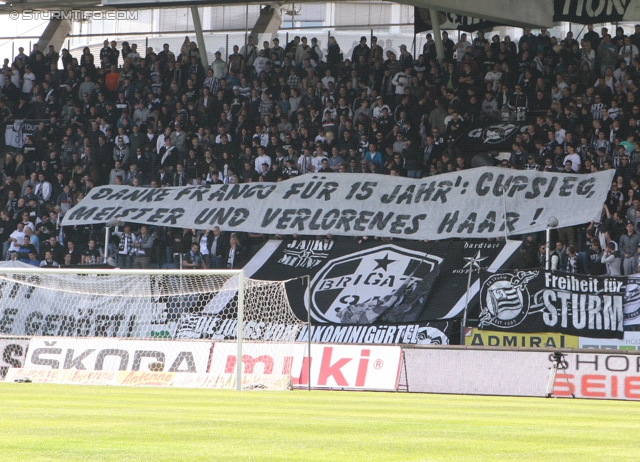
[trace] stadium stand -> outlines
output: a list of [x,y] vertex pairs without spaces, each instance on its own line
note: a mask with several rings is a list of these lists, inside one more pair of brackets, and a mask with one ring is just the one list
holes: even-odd
[[[551,37],[544,28],[536,36],[527,28],[517,44],[508,37],[477,35],[473,42],[444,40],[446,61],[438,63],[431,33],[419,55],[414,57],[403,44],[398,55],[364,36],[348,56],[333,36],[324,50],[311,38],[295,36],[289,43],[269,42],[236,46],[225,63],[219,51],[207,70],[201,64],[197,45],[187,37],[181,49],[139,50],[135,44],[106,41],[96,57],[86,48],[81,56],[72,57],[67,49],[25,52],[22,47],[12,61],[6,59],[0,75],[0,132],[30,127],[24,146],[14,149],[0,136],[6,156],[0,190],[2,259],[19,259],[38,266],[102,264],[101,227],[61,227],[61,217],[96,185],[125,184],[135,188],[280,181],[303,174],[357,172],[418,178],[485,165],[498,165],[512,169],[586,173],[615,168],[617,177],[607,197],[601,222],[560,229],[552,261],[556,269],[597,274],[615,271],[617,257],[621,271],[630,275],[638,269],[640,133],[640,25],[627,37],[621,27],[612,34],[604,28],[598,34],[591,24],[579,43],[570,32],[563,38]],[[122,222],[113,232],[110,253],[120,267],[183,267],[241,268],[269,237],[258,232],[233,236],[220,229],[192,230],[141,226],[138,230]],[[507,155],[468,147],[462,140],[470,131],[507,125],[519,128]],[[539,236],[525,236],[522,248],[523,267],[545,265]]]

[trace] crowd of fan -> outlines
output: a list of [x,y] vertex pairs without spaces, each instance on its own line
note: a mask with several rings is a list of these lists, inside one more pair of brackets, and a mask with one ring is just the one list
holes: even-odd
[[[629,37],[619,27],[612,37],[606,29],[596,32],[591,24],[579,42],[570,32],[563,38],[551,37],[544,28],[536,36],[527,28],[517,43],[494,34],[489,41],[480,30],[471,43],[463,33],[456,44],[443,32],[444,61],[438,63],[434,38],[428,33],[422,53],[414,57],[403,44],[397,53],[382,48],[376,37],[364,37],[347,53],[332,36],[324,50],[315,38],[297,37],[282,47],[277,38],[259,45],[249,36],[244,47],[235,46],[225,62],[220,51],[205,69],[196,44],[187,37],[180,50],[138,51],[136,44],[107,42],[96,57],[86,47],[80,57],[72,57],[68,50],[39,50],[36,44],[28,56],[21,47],[13,62],[6,58],[0,76],[0,133],[17,120],[39,124],[19,150],[6,148],[1,191],[0,240],[4,245],[1,257],[46,266],[102,263],[101,230],[89,227],[61,228],[60,218],[94,186],[107,184],[154,187],[277,181],[309,173],[363,172],[419,178],[491,163],[514,169],[581,172],[616,169],[616,178],[604,210],[612,216],[585,238],[577,229],[563,229],[555,260],[557,269],[574,270],[566,249],[591,251],[591,239],[600,236],[616,243],[621,237],[619,221],[638,226],[640,154],[640,53],[640,24]],[[261,234],[229,235],[217,229],[200,231],[142,227],[135,232],[123,224],[116,229],[111,241],[118,265],[127,267],[179,266],[241,267],[267,237]],[[514,138],[511,155],[499,160],[485,154],[464,152],[455,141],[473,127],[506,121],[530,124]],[[537,244],[531,240],[534,251],[522,251],[531,265],[538,265]],[[633,258],[637,268],[637,249],[625,249],[620,260]]]

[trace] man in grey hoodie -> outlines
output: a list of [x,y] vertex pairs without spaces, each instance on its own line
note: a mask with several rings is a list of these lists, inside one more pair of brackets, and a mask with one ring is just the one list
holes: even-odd
[[620,238],[619,245],[619,249],[623,264],[624,274],[627,275],[635,273],[634,263],[637,252],[637,247],[640,242],[640,234],[636,233],[634,225],[632,222],[627,222],[625,226],[627,233]]

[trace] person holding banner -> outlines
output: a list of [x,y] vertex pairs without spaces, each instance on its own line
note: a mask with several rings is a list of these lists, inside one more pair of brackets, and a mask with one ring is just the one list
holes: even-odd
[[616,249],[616,244],[610,241],[607,245],[602,257],[601,262],[606,265],[606,274],[609,276],[621,276],[621,262],[620,253]]
[[637,248],[640,243],[640,234],[636,233],[633,222],[627,222],[625,226],[627,232],[620,238],[619,247],[625,276],[626,275],[634,274],[637,266]]
[[117,256],[117,263],[120,268],[132,268],[132,258],[135,248],[135,244],[137,240],[136,235],[132,233],[130,224],[125,222],[123,231],[119,230],[120,223],[119,222],[112,234],[116,236],[120,239]]

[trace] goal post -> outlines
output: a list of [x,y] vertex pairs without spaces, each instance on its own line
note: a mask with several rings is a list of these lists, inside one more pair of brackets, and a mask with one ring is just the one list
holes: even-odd
[[[46,337],[75,337],[93,341],[98,352],[101,345],[113,344],[113,339],[132,340],[176,341],[176,345],[197,340],[208,340],[211,352],[206,361],[196,361],[187,371],[218,375],[227,388],[243,389],[243,384],[256,388],[275,388],[291,379],[292,362],[298,360],[296,339],[305,321],[298,319],[290,305],[285,285],[289,281],[259,281],[246,278],[243,270],[157,270],[79,267],[72,268],[0,267],[0,307],[4,313],[10,313],[10,319],[0,313],[0,332],[7,334]],[[166,364],[154,363],[153,368],[139,358],[128,365],[133,370],[184,371],[167,353]],[[75,360],[72,351],[71,360],[63,358],[57,362],[65,367],[84,367],[94,359],[90,355],[85,362]],[[171,348],[170,342],[164,348]],[[116,367],[124,367],[121,362]]]
[[244,334],[244,310],[245,288],[244,273],[242,270],[238,279],[238,286],[237,297],[238,301],[237,318],[237,330],[236,341],[237,345],[236,362],[236,391],[242,391],[243,353],[242,347]]

